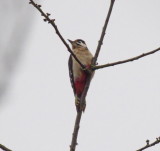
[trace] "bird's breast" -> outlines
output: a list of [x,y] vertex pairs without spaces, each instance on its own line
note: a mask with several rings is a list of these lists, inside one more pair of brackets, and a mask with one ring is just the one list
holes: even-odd
[[[86,66],[92,65],[91,64],[91,62],[93,57],[91,53],[90,54],[89,50],[81,50],[83,51],[79,50],[75,50],[73,51],[76,56],[80,61],[80,62]],[[76,80],[76,79],[81,77],[81,75],[82,77],[84,72],[81,68],[81,67],[77,61],[72,57],[73,61],[73,68],[74,80]]]

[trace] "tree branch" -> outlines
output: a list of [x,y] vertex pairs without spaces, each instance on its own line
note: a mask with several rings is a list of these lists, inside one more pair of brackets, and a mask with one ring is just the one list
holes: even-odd
[[72,135],[72,139],[70,147],[70,151],[75,151],[76,147],[76,145],[78,145],[77,141],[78,133],[80,126],[80,122],[82,114],[82,111],[78,112],[77,113],[77,114],[75,122],[74,130]]
[[9,149],[8,148],[1,144],[0,143],[0,148],[5,151],[13,151]]
[[56,32],[56,33],[66,47],[67,49],[77,62],[81,65],[82,69],[85,69],[85,66],[83,65],[72,51],[68,44],[67,43],[64,39],[60,32],[59,31],[57,25],[55,23],[55,19],[50,19],[49,15],[50,17],[50,14],[48,13],[43,13],[45,12],[41,9],[41,5],[36,4],[33,0],[28,0],[30,1],[29,4],[31,4],[40,12],[43,17],[44,15],[45,20],[44,18],[44,21],[47,22],[53,26]]
[[147,141],[146,139],[146,143],[148,143],[143,147],[135,151],[142,151],[148,148],[160,143],[160,137],[155,139],[157,140],[155,141],[154,142],[150,144],[148,139]]
[[111,0],[109,9],[107,15],[104,25],[104,27],[103,27],[99,42],[97,48],[93,59],[92,64],[95,65],[98,57],[99,55],[99,53],[101,49],[101,47],[103,43],[103,41],[107,27],[107,25],[108,25],[112,10],[115,0]]
[[159,51],[160,51],[160,47],[156,49],[148,52],[146,53],[144,53],[138,56],[124,60],[115,62],[102,65],[97,66],[93,66],[92,69],[95,70],[103,68],[117,65],[129,62],[137,60],[148,55],[150,55]]

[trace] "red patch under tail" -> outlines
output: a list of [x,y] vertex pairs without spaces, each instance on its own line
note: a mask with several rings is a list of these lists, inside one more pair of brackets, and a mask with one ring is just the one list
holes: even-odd
[[85,87],[86,82],[87,78],[87,73],[83,72],[82,76],[81,77],[76,79],[74,85],[75,83],[75,87],[76,95],[80,98]]

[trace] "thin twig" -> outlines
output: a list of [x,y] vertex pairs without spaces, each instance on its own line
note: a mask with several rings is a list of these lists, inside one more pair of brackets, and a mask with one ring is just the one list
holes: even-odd
[[112,10],[115,0],[111,0],[109,10],[107,14],[106,21],[105,19],[104,27],[103,27],[99,42],[94,56],[92,63],[94,66],[96,63],[97,59],[99,55],[99,53],[101,49],[102,43],[103,45],[103,40],[105,35],[107,26],[109,22],[110,17],[112,12]]
[[160,51],[160,47],[156,49],[148,52],[146,53],[144,53],[138,56],[124,60],[111,63],[109,63],[102,65],[97,66],[93,66],[92,69],[95,70],[103,68],[117,65],[129,62],[137,60],[148,55],[150,55],[159,51]]
[[[96,62],[101,48],[101,44],[102,45],[105,34],[105,33],[109,20],[112,10],[113,6],[115,0],[111,0],[110,6],[109,10],[107,14],[107,18],[106,18],[105,22],[100,38],[97,48],[94,58],[92,61],[92,65],[95,65]],[[77,114],[75,122],[74,130],[72,136],[72,141],[70,147],[70,151],[75,151],[77,143],[78,132],[79,132],[81,118],[82,114],[82,110],[80,110]],[[88,77],[85,87],[80,100],[80,104],[81,108],[83,107],[85,100],[90,84],[93,72],[94,71],[91,71]]]
[[80,126],[79,124],[81,119],[82,113],[82,111],[78,111],[80,112],[77,112],[77,114],[75,122],[74,130],[72,136],[72,141],[70,147],[70,151],[75,151],[76,145],[78,145],[77,141],[78,133]]
[[60,32],[59,31],[57,25],[55,23],[55,19],[50,19],[49,15],[50,17],[50,14],[48,13],[44,13],[42,9],[41,10],[41,5],[36,4],[33,0],[30,0],[29,4],[31,4],[40,12],[43,17],[44,15],[45,20],[44,18],[45,23],[46,21],[53,26],[56,32],[56,33],[66,47],[67,49],[74,58],[81,66],[84,70],[85,68],[85,66],[83,65],[72,51],[68,44],[67,43],[64,39]]
[[13,151],[9,149],[8,148],[1,144],[0,143],[0,148],[5,151]]
[[150,144],[148,139],[146,142],[147,144],[143,147],[135,151],[142,151],[148,148],[160,143],[160,137],[155,139],[157,140],[155,141],[154,142]]

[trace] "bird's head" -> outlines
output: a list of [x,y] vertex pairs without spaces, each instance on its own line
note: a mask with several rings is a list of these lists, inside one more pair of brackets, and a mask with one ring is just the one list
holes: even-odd
[[74,41],[68,39],[68,40],[71,44],[73,49],[80,48],[87,48],[87,46],[84,40],[78,39]]

